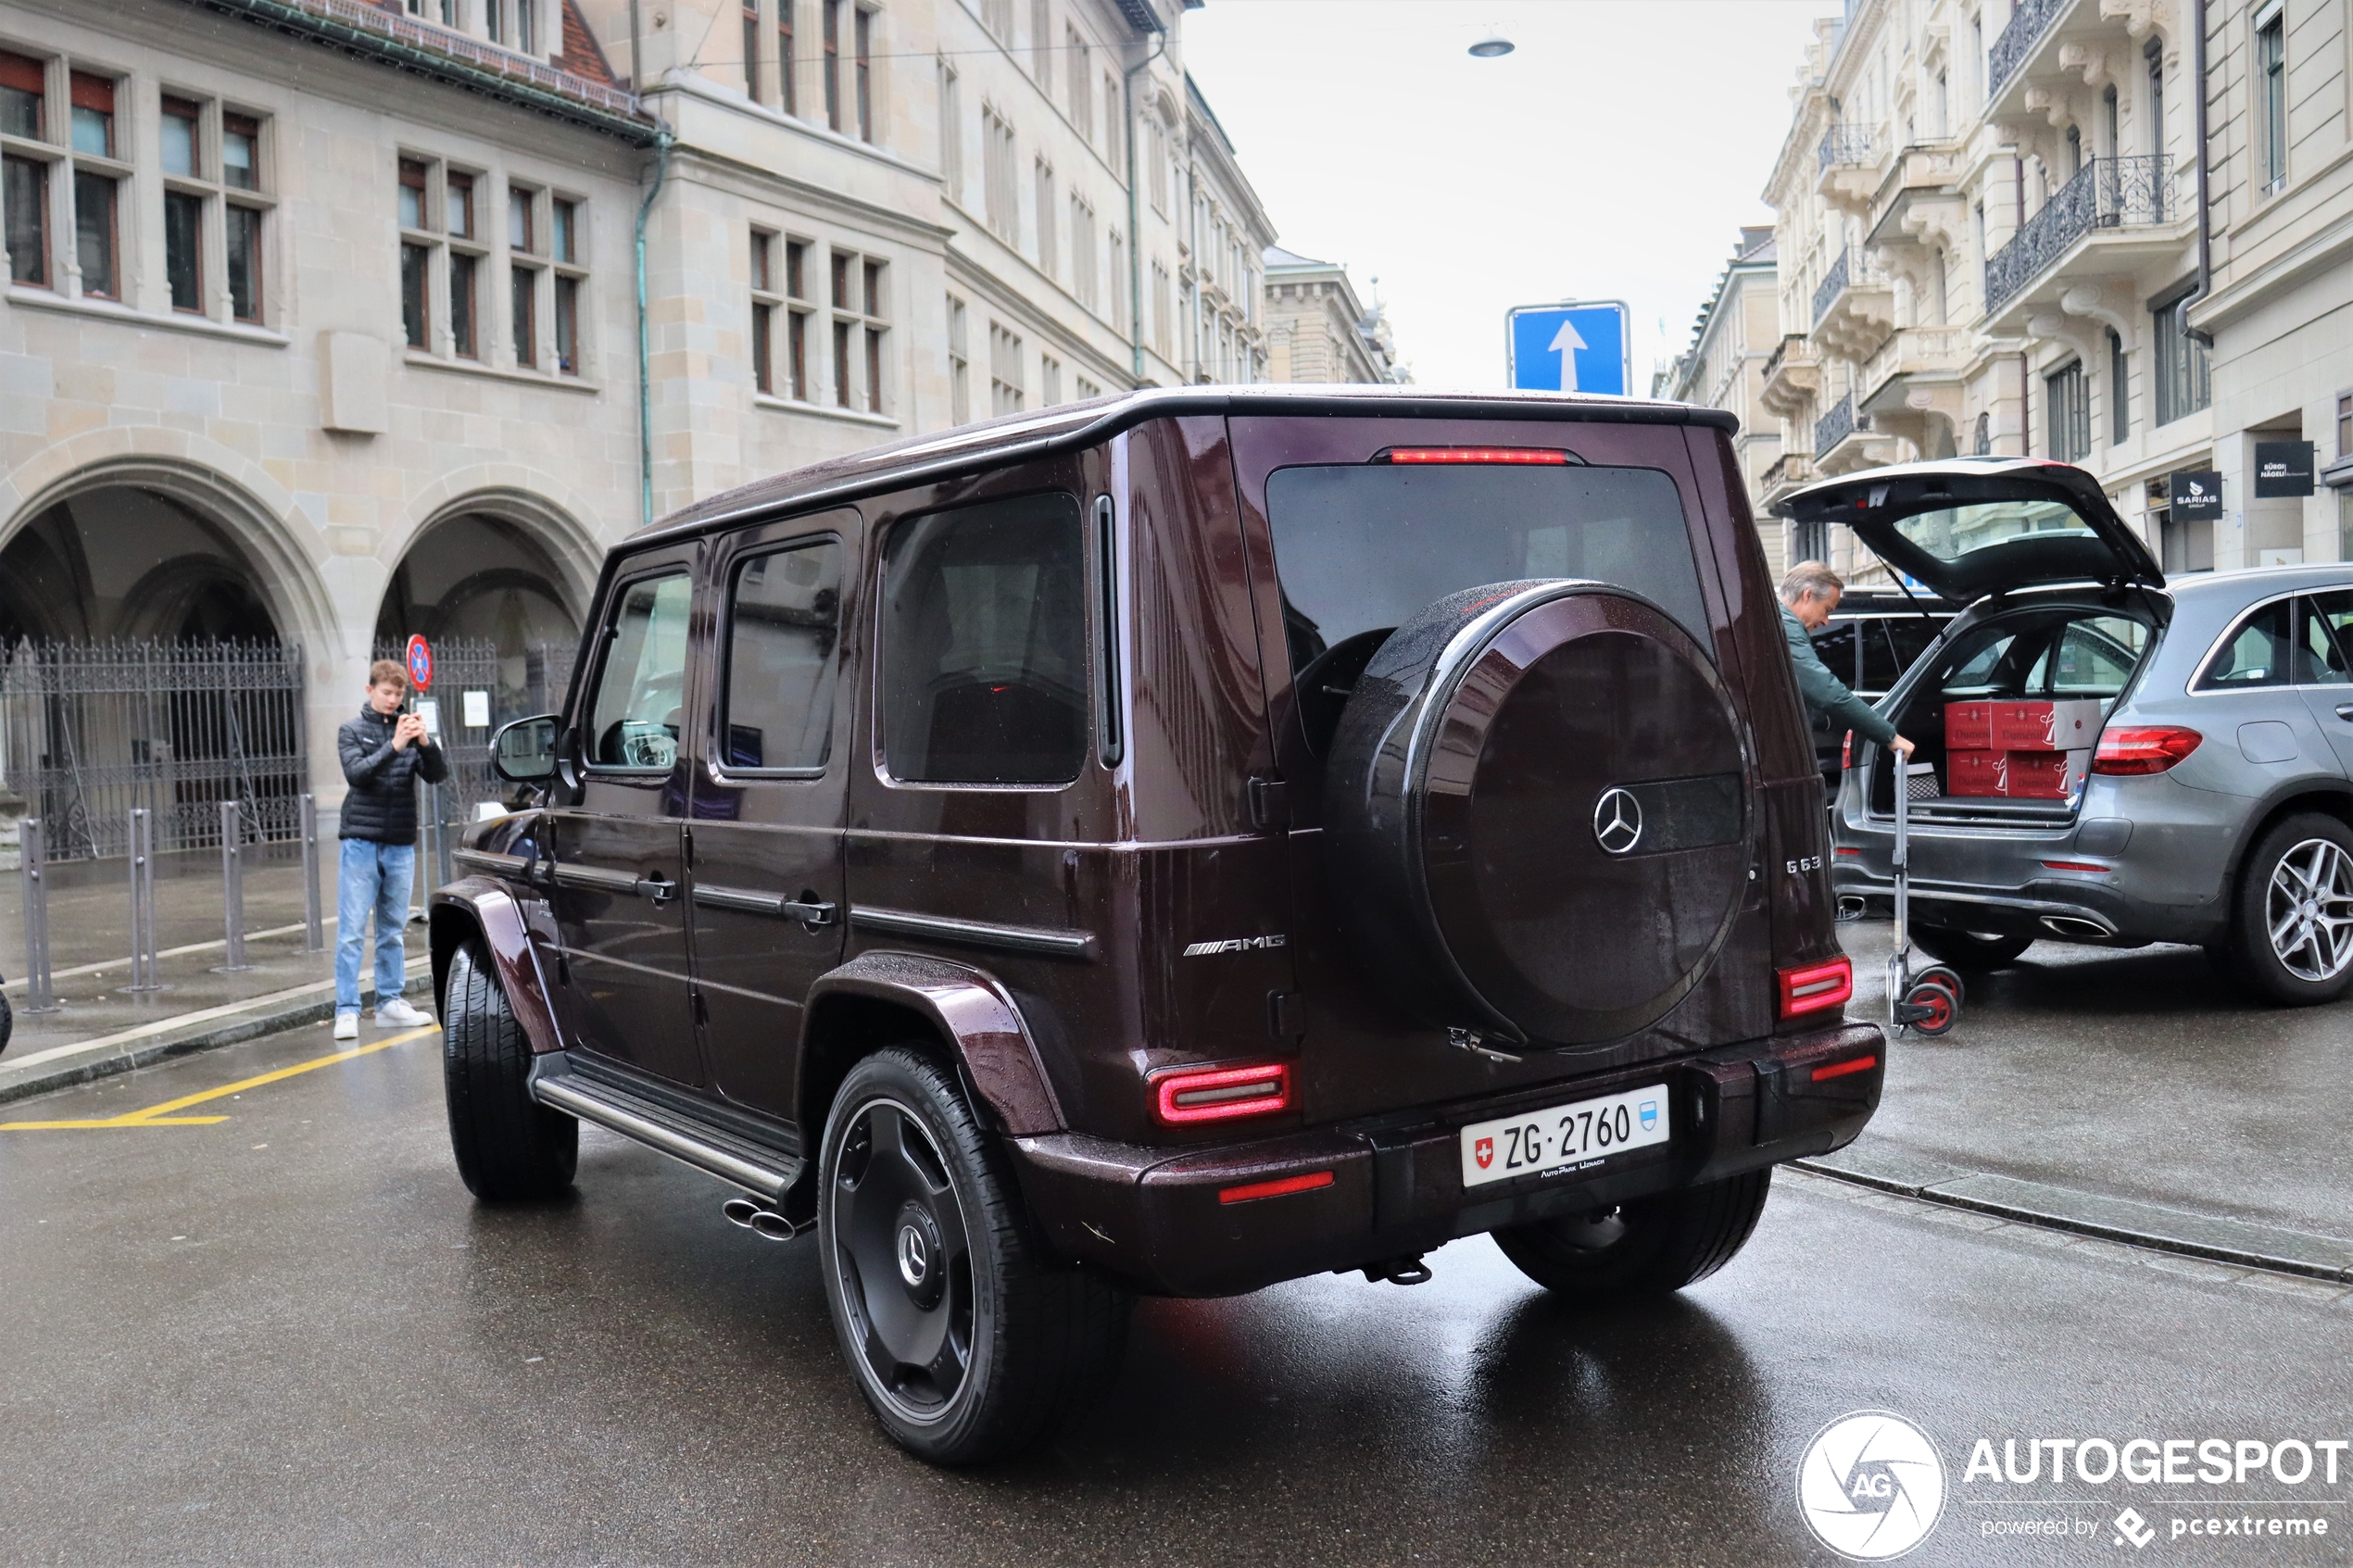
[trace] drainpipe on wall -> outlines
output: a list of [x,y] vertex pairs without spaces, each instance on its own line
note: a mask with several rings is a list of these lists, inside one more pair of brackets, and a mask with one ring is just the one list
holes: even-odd
[[663,186],[675,136],[665,121],[658,125],[654,144],[656,155],[653,182],[639,208],[635,225],[635,256],[638,395],[641,456],[641,525],[650,524],[654,520],[652,430],[651,423],[646,238],[650,211]]
[[2194,128],[2196,158],[2197,242],[2197,283],[2176,306],[2178,329],[2186,336],[2211,349],[2212,334],[2189,326],[2189,308],[2211,294],[2211,244],[2208,152],[2208,122],[2206,10],[2204,0],[2189,0],[2193,52],[2192,73],[2195,86]]
[[1143,60],[1124,71],[1123,78],[1130,274],[1132,378],[1139,388],[1144,382],[1144,355],[1142,322],[1140,225],[1136,144],[1137,121],[1134,87],[1137,76],[1165,54],[1167,37],[1165,32],[1155,32],[1156,47]]

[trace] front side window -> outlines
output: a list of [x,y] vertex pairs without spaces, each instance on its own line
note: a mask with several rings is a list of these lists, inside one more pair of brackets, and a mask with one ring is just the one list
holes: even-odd
[[684,571],[629,583],[621,590],[606,640],[607,651],[590,710],[587,759],[592,766],[665,771],[675,763],[683,724],[691,583]]
[[1267,482],[1267,503],[1294,676],[1325,654],[1353,641],[1366,659],[1386,634],[1442,596],[1482,584],[1527,579],[1591,578],[1633,590],[1658,604],[1708,649],[1713,646],[1685,515],[1673,480],[1656,470],[1613,466],[1385,465],[1294,467],[1278,470]]
[[2291,601],[2284,599],[2256,610],[2228,634],[2197,680],[2196,690],[2233,690],[2290,684],[2294,640],[2291,631]]
[[820,770],[830,757],[839,632],[842,548],[829,538],[753,557],[736,568],[730,594],[724,723],[725,764],[736,770]]
[[1075,496],[1052,494],[964,508],[912,520],[894,531],[886,555],[879,633],[883,742],[889,773],[904,783],[1059,785],[1076,778],[1087,749],[1088,673],[1081,517]]

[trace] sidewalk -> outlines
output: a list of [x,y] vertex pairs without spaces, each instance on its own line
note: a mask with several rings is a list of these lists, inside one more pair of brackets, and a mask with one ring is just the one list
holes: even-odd
[[[120,860],[58,868],[48,899],[52,974],[60,1009],[39,1016],[27,1015],[21,881],[14,872],[0,877],[0,972],[6,975],[6,996],[17,1011],[12,1040],[0,1058],[0,1102],[134,1068],[163,1057],[224,1044],[327,1017],[333,1012],[334,919],[332,863],[321,872],[326,952],[303,953],[304,898],[299,861],[250,863],[245,881],[246,971],[226,974],[221,889],[216,855],[207,876],[200,858],[160,869],[157,887],[159,991],[130,995],[128,872]],[[424,1006],[425,930],[413,922],[405,932],[411,999]],[[372,982],[363,967],[363,1000],[372,1006]]]

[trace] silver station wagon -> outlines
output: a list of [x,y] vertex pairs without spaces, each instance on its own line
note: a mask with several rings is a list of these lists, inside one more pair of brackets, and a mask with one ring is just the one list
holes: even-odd
[[[2353,981],[2353,566],[2311,566],[2203,575],[2171,584],[2087,472],[2037,458],[1960,458],[1888,467],[1823,482],[1791,494],[1776,509],[1798,520],[1844,522],[1889,566],[1964,608],[1878,706],[1919,748],[1902,782],[1909,800],[1913,937],[1931,955],[1965,971],[2003,967],[2037,939],[2133,948],[2157,940],[2196,944],[2257,992],[2285,1004],[2326,1002]],[[1833,885],[1843,898],[1891,894],[1896,758],[1858,739],[1852,742],[1833,812]]]

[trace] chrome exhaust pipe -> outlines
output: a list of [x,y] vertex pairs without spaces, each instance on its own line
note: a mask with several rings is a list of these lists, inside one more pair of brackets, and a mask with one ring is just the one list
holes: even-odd
[[760,1205],[746,1197],[735,1197],[723,1203],[723,1215],[729,1223],[744,1228],[754,1228],[757,1215],[761,1212]]
[[789,1241],[803,1231],[813,1228],[813,1221],[804,1224],[798,1224],[786,1216],[773,1210],[761,1210],[754,1214],[750,1221],[750,1229],[765,1239],[776,1242]]
[[2081,940],[2107,940],[2115,935],[2112,930],[2095,921],[2070,916],[2044,916],[2041,923],[2055,935],[2063,938]]

